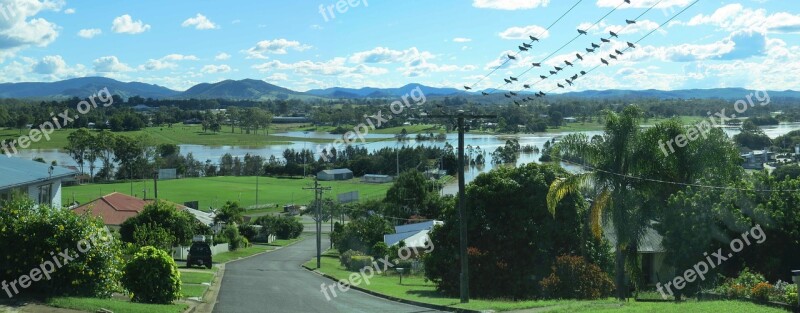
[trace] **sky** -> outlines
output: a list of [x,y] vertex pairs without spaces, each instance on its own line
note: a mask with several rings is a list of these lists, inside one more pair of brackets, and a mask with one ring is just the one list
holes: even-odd
[[[198,0],[142,1],[0,0],[0,82],[43,82],[98,75],[124,81],[137,81],[183,90],[202,82],[212,83],[228,79],[259,79],[298,91],[334,87],[398,87],[412,82],[438,87],[475,86],[474,90],[496,88],[521,89],[522,84],[532,84],[534,89],[556,92],[614,89],[679,89],[737,87],[774,90],[800,89],[800,6],[796,0],[660,0],[574,0],[340,0]],[[610,36],[609,30],[619,35],[590,55],[584,49]],[[551,79],[541,80],[555,66],[567,68],[564,60],[575,64]],[[528,51],[519,52],[518,46],[530,42],[530,34],[539,38]],[[563,80],[581,71],[589,72],[569,86]],[[512,86],[505,85],[504,79],[513,76],[519,80]],[[577,37],[577,29],[587,30],[588,35]],[[638,42],[635,49],[626,49],[628,42]],[[607,56],[621,49],[616,61]],[[532,68],[533,62],[542,63],[543,68]],[[625,19],[636,19],[636,24],[627,24]],[[506,63],[508,53],[517,58]],[[577,60],[575,53],[581,53],[585,60]]]

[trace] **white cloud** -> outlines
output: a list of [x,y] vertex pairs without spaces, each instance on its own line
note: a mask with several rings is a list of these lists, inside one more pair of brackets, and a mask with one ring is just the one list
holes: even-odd
[[212,74],[215,73],[226,73],[231,71],[232,70],[230,66],[224,64],[222,65],[205,65],[201,70],[201,72],[206,73]]
[[211,21],[204,15],[198,13],[195,17],[187,19],[182,23],[182,27],[188,27],[193,26],[196,28],[194,29],[203,30],[216,29],[220,27]]
[[138,34],[149,30],[151,26],[147,24],[145,24],[140,20],[134,21],[130,15],[126,14],[115,18],[112,23],[112,30],[116,33],[134,34]]
[[[628,4],[624,5],[620,7],[621,9],[628,8],[649,8],[655,4],[658,3],[654,8],[659,9],[667,9],[673,7],[684,7],[690,4],[693,0],[635,0]],[[616,7],[621,4],[619,0],[598,0],[596,4],[599,7]]]
[[120,62],[116,56],[104,56],[93,61],[94,68],[95,72],[102,73],[114,73],[131,71],[133,69],[125,64]]
[[98,35],[102,34],[102,30],[97,28],[92,28],[90,29],[82,29],[78,32],[78,36],[82,37],[83,38],[90,39]]
[[54,11],[59,11],[63,5],[63,1],[55,1],[45,0],[41,1],[23,0],[5,0],[0,2],[1,8],[4,10],[0,14],[0,48],[0,63],[7,57],[14,56],[18,51],[30,46],[34,46],[45,47],[54,41],[59,35],[59,26],[50,22],[43,18],[35,18],[36,15],[45,10]]
[[376,67],[372,67],[361,64],[352,67],[346,65],[346,58],[338,57],[328,61],[317,62],[306,60],[293,63],[286,63],[276,60],[253,66],[256,69],[262,72],[266,72],[291,70],[298,74],[305,75],[316,75],[335,76],[348,77],[368,75],[378,75],[388,73],[387,69]]
[[796,15],[785,12],[779,12],[768,16],[766,9],[754,9],[744,8],[740,3],[726,5],[720,8],[710,15],[705,15],[701,14],[693,17],[685,24],[689,26],[704,25],[711,25],[716,26],[728,31],[746,30],[771,33],[800,33],[800,15]]
[[45,56],[38,62],[34,65],[32,71],[38,74],[49,75],[57,74],[63,72],[67,68],[66,63],[60,55],[56,55],[52,56]]
[[177,68],[178,64],[174,61],[196,61],[200,59],[193,55],[170,54],[158,59],[150,59],[144,64],[138,67],[139,70],[146,70],[148,71],[159,70]]
[[220,53],[215,56],[215,60],[227,60],[231,58],[231,55],[230,55],[226,53],[222,52],[223,53]]
[[529,26],[516,27],[511,27],[503,31],[498,34],[502,39],[516,40],[525,39],[530,40],[529,36],[533,36],[539,39],[544,39],[549,37],[549,31],[542,27],[537,25],[527,25]]
[[532,9],[540,7],[545,7],[549,4],[550,0],[473,0],[473,7],[480,8],[488,9],[511,10]]
[[288,80],[288,75],[287,75],[283,73],[275,73],[265,78],[265,80],[272,81],[284,81]]
[[377,47],[370,50],[357,52],[349,57],[349,62],[354,63],[379,63],[386,64],[401,61],[407,58],[409,54],[414,52],[408,50],[402,51],[398,50],[394,50],[384,47]]
[[469,38],[458,37],[453,39],[453,42],[463,43],[466,42],[470,42],[473,40]]
[[624,35],[641,33],[645,33],[653,30],[658,28],[659,24],[655,22],[648,20],[640,20],[636,24],[624,25],[612,25],[605,27],[603,33],[608,34],[610,30],[620,35]]
[[243,51],[248,54],[248,58],[263,59],[269,58],[264,54],[287,54],[288,50],[303,51],[310,49],[311,45],[302,44],[297,41],[292,41],[285,39],[277,39],[273,40],[266,40],[258,42],[255,46]]
[[76,10],[73,8],[69,8],[65,10],[64,9],[64,14],[72,14],[76,13]]
[[191,61],[195,61],[199,60],[199,58],[193,55],[172,54],[170,54],[162,58],[163,60],[178,61],[182,61],[186,60]]

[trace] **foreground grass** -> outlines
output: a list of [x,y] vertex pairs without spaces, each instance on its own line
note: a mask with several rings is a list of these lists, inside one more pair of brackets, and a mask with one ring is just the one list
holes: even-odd
[[[180,203],[191,201],[199,201],[199,208],[206,211],[210,207],[219,208],[229,200],[239,201],[242,206],[248,207],[256,204],[256,177],[209,177],[159,181],[158,186],[160,199]],[[279,208],[271,208],[249,211],[245,214],[255,214],[282,211],[282,204],[294,203],[304,205],[310,203],[314,197],[313,192],[302,189],[313,185],[313,179],[309,178],[302,179],[265,177],[258,177],[259,204],[279,204]],[[133,190],[133,196],[142,196],[142,190],[147,189],[148,195],[152,195],[153,189],[152,179],[143,181],[106,184],[87,184],[79,186],[64,187],[62,193],[62,202],[70,203],[74,200],[80,203],[85,203],[116,191],[128,194]],[[346,181],[325,182],[321,185],[332,187],[331,197],[343,193],[354,191],[358,191],[361,199],[382,199],[391,184],[375,184],[361,183],[358,178]]]
[[82,297],[60,297],[58,298],[52,298],[46,301],[47,305],[55,307],[78,310],[92,312],[102,309],[106,309],[114,312],[137,313],[179,313],[185,311],[189,306],[185,304],[157,305],[153,304],[142,304],[116,299],[80,298]]
[[182,284],[181,289],[182,298],[202,298],[208,288],[208,286],[202,285],[183,285]]
[[241,248],[235,251],[231,251],[218,254],[213,256],[212,259],[214,263],[224,263],[232,261],[241,258],[247,257],[268,251],[273,250],[275,247],[264,244],[257,243],[245,248]]
[[185,271],[181,270],[181,282],[185,284],[193,284],[210,283],[213,279],[215,273],[205,273],[190,271]]
[[[459,297],[450,297],[437,292],[434,284],[417,275],[403,277],[403,285],[399,285],[399,276],[390,270],[388,275],[376,275],[369,279],[369,284],[362,282],[358,287],[397,298],[462,309],[508,311],[512,310],[537,309],[536,312],[560,312],[564,313],[587,312],[687,312],[712,313],[720,312],[731,313],[759,312],[776,313],[785,311],[747,302],[729,301],[689,301],[680,303],[668,302],[620,302],[614,299],[587,301],[565,300],[537,300],[515,301],[500,299],[493,300],[481,299],[471,299],[468,304],[461,304]],[[334,250],[329,250],[322,257],[320,272],[330,275],[338,279],[347,279],[352,272],[345,269],[339,264],[338,253]],[[316,259],[312,259],[304,264],[307,268],[316,269]]]

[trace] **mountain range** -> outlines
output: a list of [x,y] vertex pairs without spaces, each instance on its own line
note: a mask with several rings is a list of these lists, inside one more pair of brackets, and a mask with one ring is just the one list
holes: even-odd
[[[204,83],[198,84],[184,91],[177,91],[162,86],[137,82],[121,82],[113,79],[101,77],[85,77],[53,82],[39,82],[5,83],[0,84],[0,98],[53,99],[77,97],[86,97],[104,88],[108,88],[111,93],[125,98],[136,96],[147,98],[174,99],[215,99],[248,100],[292,99],[307,100],[346,99],[386,99],[399,98],[418,88],[429,98],[454,97],[468,97],[477,102],[482,98],[480,91],[468,92],[453,88],[437,88],[414,83],[396,88],[380,88],[366,87],[357,89],[337,87],[300,92],[268,83],[262,80],[245,79],[241,80],[226,80],[215,83]],[[715,89],[695,89],[666,91],[660,90],[592,90],[549,95],[555,97],[566,97],[596,99],[607,98],[704,99],[716,98],[721,99],[742,99],[755,91],[742,88],[719,88]],[[771,97],[800,99],[800,91],[768,91]],[[504,91],[496,90],[486,99],[502,100]]]

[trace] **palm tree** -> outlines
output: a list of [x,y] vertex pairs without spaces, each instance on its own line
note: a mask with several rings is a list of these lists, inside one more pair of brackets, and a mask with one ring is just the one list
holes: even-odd
[[577,192],[583,186],[593,187],[596,193],[590,209],[590,222],[593,234],[599,238],[602,234],[602,222],[610,222],[616,235],[615,252],[615,283],[617,287],[617,297],[623,301],[626,297],[625,268],[626,257],[635,256],[639,240],[643,235],[652,217],[650,211],[642,208],[637,186],[640,181],[630,178],[638,172],[637,168],[640,163],[638,158],[642,158],[639,140],[641,133],[639,126],[640,109],[631,106],[624,109],[621,114],[606,112],[605,135],[589,138],[584,134],[573,134],[566,136],[553,148],[552,153],[555,157],[570,159],[579,159],[583,164],[593,167],[594,171],[576,175],[554,181],[551,185],[547,197],[548,208],[553,215],[558,203],[569,194]]

